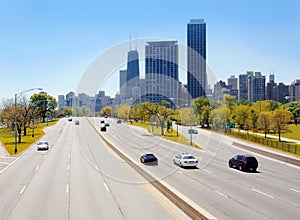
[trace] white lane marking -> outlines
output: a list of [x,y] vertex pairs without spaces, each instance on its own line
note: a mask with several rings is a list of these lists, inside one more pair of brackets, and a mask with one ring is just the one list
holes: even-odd
[[109,189],[106,183],[103,183],[104,186],[107,192],[109,191]]
[[66,187],[66,194],[70,193],[69,192],[69,184],[67,184]]
[[292,188],[289,189],[295,192],[300,193],[300,191]]
[[5,169],[0,170],[0,175],[2,173],[12,165],[18,160],[22,157],[19,157],[16,159],[4,168]]
[[23,193],[25,190],[27,186],[25,185],[20,192],[20,194],[24,194]]
[[40,165],[38,165],[35,170],[35,173],[40,167]]
[[208,173],[212,174],[212,171],[205,169],[202,170]]
[[70,170],[70,164],[68,164],[68,170]]
[[273,196],[258,190],[253,188],[251,188],[252,190],[256,192],[266,196],[270,198],[275,198]]
[[0,162],[0,164],[3,164],[8,165],[10,163],[6,162]]
[[68,157],[69,158],[72,156],[69,154]]
[[99,169],[97,165],[95,165],[94,167],[98,172],[99,170]]
[[226,198],[228,197],[224,194],[216,190],[215,191],[215,192],[224,197]]

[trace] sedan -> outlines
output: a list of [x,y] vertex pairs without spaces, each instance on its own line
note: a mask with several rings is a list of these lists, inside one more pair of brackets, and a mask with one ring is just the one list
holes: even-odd
[[38,152],[40,150],[48,150],[49,149],[49,145],[47,141],[39,141],[37,144],[37,148]]
[[254,156],[248,155],[236,155],[236,156],[230,159],[229,160],[228,164],[230,168],[234,167],[239,169],[240,171],[245,170],[251,170],[255,172],[258,166],[258,162],[256,158]]
[[143,163],[149,163],[158,164],[158,158],[153,154],[145,154],[140,157],[140,162]]
[[173,158],[173,163],[180,166],[181,167],[197,167],[198,165],[198,161],[193,155],[186,153],[182,153],[178,155]]

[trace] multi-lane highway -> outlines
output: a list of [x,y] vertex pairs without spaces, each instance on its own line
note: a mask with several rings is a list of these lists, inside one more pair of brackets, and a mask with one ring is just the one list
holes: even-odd
[[0,171],[0,219],[12,219],[16,220],[23,219],[188,219],[188,217],[150,184],[145,183],[144,179],[117,155],[108,148],[85,118],[80,118],[80,125],[75,125],[74,121],[70,122],[66,119],[62,119],[54,126],[48,129],[47,134],[42,138],[50,143],[50,151],[37,151],[34,145],[16,158],[11,158]]
[[[295,166],[237,148],[232,145],[232,139],[226,137],[219,134],[199,130],[199,134],[192,138],[206,149],[200,150],[167,141],[157,136],[150,135],[144,129],[124,124],[117,124],[114,120],[110,119],[110,126],[106,132],[102,132],[103,137],[107,139],[115,146],[128,155],[137,163],[139,162],[139,156],[146,152],[154,153],[159,159],[159,166],[142,166],[149,172],[212,214],[219,219],[298,219],[300,207],[300,168]],[[258,172],[252,173],[239,171],[228,167],[228,159],[239,153],[249,153],[255,155],[259,162]],[[199,169],[183,169],[178,167],[173,164],[172,159],[175,155],[182,152],[192,152],[200,161]],[[92,125],[99,129],[99,119],[89,119]],[[180,127],[180,132],[186,133],[188,128]]]
[[[71,123],[65,119],[60,120],[55,126],[48,128],[47,134],[42,138],[50,143],[50,151],[37,151],[34,145],[17,157],[4,157],[0,169],[0,219],[154,219],[187,219],[188,217],[142,177],[125,161],[106,145],[100,137],[101,135],[122,152],[136,164],[151,175],[157,177],[159,181],[172,189],[174,193],[201,210],[203,209],[218,219],[298,219],[300,204],[300,171],[298,167],[237,148],[232,145],[232,139],[226,137],[219,134],[199,130],[199,134],[192,138],[205,148],[200,150],[165,140],[158,136],[153,136],[143,129],[125,124],[117,124],[114,119],[104,119],[110,123],[106,132],[100,132],[100,118],[79,118],[80,124],[75,126],[74,119]],[[228,159],[238,153],[250,153],[255,155],[259,161],[258,172],[254,173],[243,172],[227,167]],[[199,169],[183,169],[173,164],[172,160],[175,155],[182,152],[189,152],[195,155],[199,161]],[[148,166],[140,163],[139,158],[143,153],[154,153],[159,159],[158,166]],[[187,133],[188,128],[180,127],[180,133]]]

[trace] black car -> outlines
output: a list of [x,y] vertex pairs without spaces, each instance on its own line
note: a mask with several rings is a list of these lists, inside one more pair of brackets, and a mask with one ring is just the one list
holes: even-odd
[[158,164],[158,158],[153,154],[145,154],[140,157],[140,162],[143,163],[149,163]]
[[100,127],[100,131],[103,132],[104,132],[108,129],[105,128],[107,127],[103,125],[103,126]]
[[256,158],[254,156],[250,155],[236,155],[236,156],[230,159],[229,160],[228,164],[230,168],[234,167],[237,168],[242,171],[243,170],[249,170],[256,171],[256,170],[258,166],[258,162]]

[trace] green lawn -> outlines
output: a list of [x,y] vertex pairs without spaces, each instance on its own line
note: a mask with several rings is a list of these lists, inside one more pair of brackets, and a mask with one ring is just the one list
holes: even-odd
[[[42,129],[47,126],[47,123],[40,123],[34,130],[34,137],[32,137],[32,129],[27,129],[27,135],[25,136],[22,135],[21,143],[17,143],[18,154],[25,150],[37,140],[41,138],[44,134],[43,130]],[[0,128],[0,140],[10,155],[15,155],[14,153],[14,149],[15,147],[14,142],[15,138],[13,136],[13,131],[5,129],[6,128]],[[48,126],[54,125],[57,121],[58,120],[54,120],[56,121],[48,122]]]
[[[281,137],[289,138],[291,139],[300,140],[300,125],[297,125],[297,126],[293,124],[287,126],[288,130],[289,131],[284,131],[281,133]],[[271,132],[267,134],[268,136],[268,134],[273,136],[277,136],[278,138],[278,133],[275,133]],[[264,131],[260,130],[259,133],[264,134]]]
[[[163,138],[174,142],[179,143],[186,145],[189,145],[190,142],[189,139],[179,133],[177,138],[177,131],[173,129],[168,132],[166,128],[164,130],[164,134]],[[132,124],[129,122],[126,123],[128,124],[141,127],[147,129],[149,133],[151,133],[154,135],[161,136],[161,127],[151,126],[149,124],[134,122]],[[193,142],[192,145],[194,147],[199,149],[203,149],[201,147]],[[153,127],[153,132],[152,130]]]
[[300,125],[297,125],[297,126],[293,124],[294,125],[288,125],[288,129],[291,131],[289,132],[282,133],[282,137],[293,139],[298,140],[300,140]]

